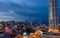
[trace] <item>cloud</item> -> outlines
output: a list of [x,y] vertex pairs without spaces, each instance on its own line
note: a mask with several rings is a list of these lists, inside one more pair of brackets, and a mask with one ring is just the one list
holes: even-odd
[[7,14],[15,14],[17,12],[11,10],[10,12],[9,10]]
[[15,18],[12,16],[0,16],[0,17],[5,18]]
[[14,11],[10,11],[10,13],[16,13]]
[[[45,4],[49,3],[45,1],[48,1],[46,0],[0,0],[0,2],[6,3],[10,2],[8,3],[12,2],[15,3],[19,5],[32,7],[33,5],[33,7],[40,6],[47,6]],[[43,3],[44,2],[46,3]]]
[[[0,2],[0,19],[5,20],[13,20],[22,21],[29,20],[27,21],[38,20],[39,21],[41,19],[45,20],[45,17],[47,20],[48,16],[47,18],[48,14],[47,15],[48,11],[48,0],[0,0],[1,4]],[[60,4],[59,5],[60,7]],[[59,9],[60,9],[60,8],[59,7]]]

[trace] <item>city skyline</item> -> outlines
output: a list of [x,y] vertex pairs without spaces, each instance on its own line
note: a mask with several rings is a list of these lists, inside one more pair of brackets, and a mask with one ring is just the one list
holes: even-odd
[[[48,21],[48,0],[25,0],[25,1],[24,0],[6,0],[4,1],[4,0],[0,0],[0,20],[16,20],[16,21],[24,21],[27,20],[27,21],[31,21],[34,20],[35,21],[47,22]],[[59,8],[60,4],[58,4],[58,8],[60,10],[60,7]],[[59,11],[59,14],[60,14],[60,11]],[[60,0],[58,0],[60,2]],[[60,17],[60,15],[59,16]],[[59,19],[60,19],[60,18]]]

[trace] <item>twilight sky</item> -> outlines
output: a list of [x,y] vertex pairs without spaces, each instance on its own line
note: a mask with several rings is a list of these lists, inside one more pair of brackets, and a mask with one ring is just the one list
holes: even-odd
[[[0,20],[4,20],[5,21],[9,20],[22,21],[26,21],[24,20],[31,21],[38,21],[47,22],[48,16],[48,0],[0,0]],[[60,11],[60,3],[58,8]],[[58,0],[59,2],[60,2],[60,0]],[[60,12],[59,10],[58,13],[59,12]],[[59,19],[60,19],[60,18],[59,17]],[[60,14],[60,13],[59,13],[59,14]]]

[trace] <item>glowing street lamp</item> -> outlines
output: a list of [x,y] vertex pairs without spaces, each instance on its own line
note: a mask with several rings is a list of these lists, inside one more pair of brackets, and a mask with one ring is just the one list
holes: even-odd
[[27,33],[28,32],[24,32],[23,34],[23,38],[28,38]]
[[28,34],[26,33],[25,31],[23,34],[24,36]]

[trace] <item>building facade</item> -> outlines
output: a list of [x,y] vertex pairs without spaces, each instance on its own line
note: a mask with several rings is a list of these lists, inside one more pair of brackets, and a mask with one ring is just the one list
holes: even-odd
[[49,0],[48,4],[49,3],[48,7],[49,5],[49,29],[52,30],[57,30],[58,28],[58,0]]

